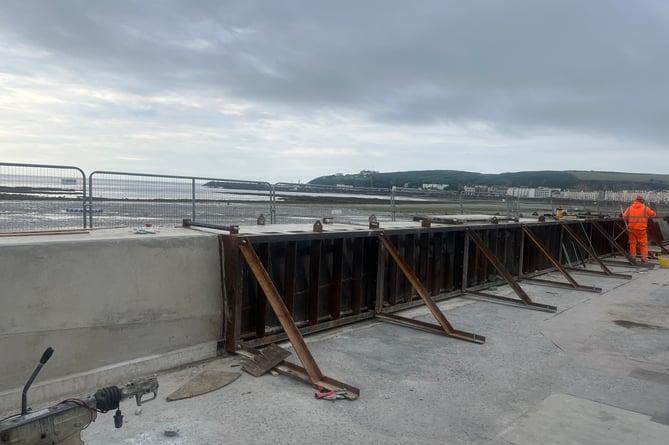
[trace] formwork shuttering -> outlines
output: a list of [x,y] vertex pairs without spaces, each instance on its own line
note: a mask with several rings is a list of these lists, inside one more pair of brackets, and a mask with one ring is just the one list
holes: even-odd
[[[542,284],[593,291],[599,290],[579,285],[577,275],[581,272],[622,277],[607,267],[602,259],[615,260],[614,264],[641,266],[626,254],[627,240],[624,221],[614,218],[565,220],[564,221],[445,224],[420,222],[394,223],[386,227],[375,228],[322,224],[322,229],[291,225],[259,226],[240,233],[221,234],[224,257],[224,287],[226,304],[225,347],[231,353],[245,346],[256,347],[287,339],[280,320],[267,302],[266,296],[251,268],[240,253],[240,243],[250,243],[300,332],[306,334],[425,304],[410,275],[414,276],[433,301],[437,301],[477,293],[501,284],[511,284],[519,299],[505,302],[525,307],[550,311],[552,307],[533,302],[519,284],[550,271],[558,270],[565,276],[563,281]],[[667,220],[657,219],[651,226],[651,237],[662,253],[669,233]],[[389,253],[393,246],[410,270],[409,276]]]

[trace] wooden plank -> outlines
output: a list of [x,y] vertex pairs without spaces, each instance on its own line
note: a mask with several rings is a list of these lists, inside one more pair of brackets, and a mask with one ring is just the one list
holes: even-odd
[[279,364],[286,358],[290,356],[290,352],[274,344],[271,344],[261,350],[259,354],[255,356],[244,364],[241,368],[245,371],[256,377],[258,377],[264,374]]

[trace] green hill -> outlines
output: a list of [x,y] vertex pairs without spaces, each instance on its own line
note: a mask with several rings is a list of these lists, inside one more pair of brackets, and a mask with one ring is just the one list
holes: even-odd
[[499,187],[542,187],[589,191],[608,190],[669,190],[669,175],[637,173],[584,171],[532,171],[489,174],[450,170],[423,170],[425,171],[383,172],[362,171],[356,174],[341,174],[325,176],[313,179],[309,184],[324,185],[345,185],[357,187],[367,187],[390,188],[394,186],[400,187],[421,188],[423,184],[448,184],[447,190],[460,190],[465,186],[483,185]]

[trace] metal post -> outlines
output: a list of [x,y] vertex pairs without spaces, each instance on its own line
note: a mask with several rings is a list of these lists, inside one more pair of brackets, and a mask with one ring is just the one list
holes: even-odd
[[396,220],[396,213],[395,198],[396,186],[392,186],[391,191],[391,209],[392,221],[395,222]]
[[89,227],[93,229],[93,218],[92,214],[93,214],[92,210],[93,206],[93,189],[92,185],[93,177],[93,172],[89,177],[89,207],[91,210],[89,213]]
[[274,185],[270,185],[270,191],[269,189],[270,194],[269,198],[270,204],[270,224],[276,224],[276,200],[275,187]]
[[196,212],[195,205],[196,207],[195,196],[195,178],[193,178],[192,181],[192,220],[195,221],[196,221]]

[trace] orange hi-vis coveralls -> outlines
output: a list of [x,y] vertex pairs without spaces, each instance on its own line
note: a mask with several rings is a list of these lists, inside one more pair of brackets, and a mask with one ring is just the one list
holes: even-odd
[[629,252],[633,258],[637,255],[637,242],[639,245],[639,251],[642,261],[648,262],[648,247],[647,228],[648,218],[656,217],[656,213],[650,208],[640,201],[636,201],[624,211],[623,216],[628,225]]

